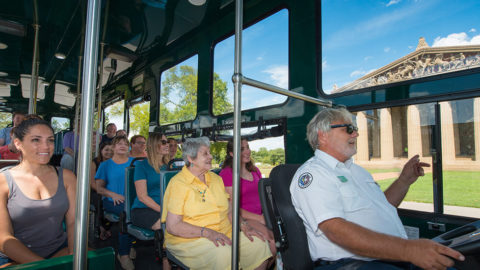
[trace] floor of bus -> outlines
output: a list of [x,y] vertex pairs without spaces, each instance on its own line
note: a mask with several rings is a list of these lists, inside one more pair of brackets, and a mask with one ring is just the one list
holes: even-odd
[[[161,262],[157,262],[155,258],[154,249],[154,245],[153,241],[139,241],[137,240],[134,245],[137,255],[136,259],[133,261],[136,269],[148,270],[152,269],[162,269]],[[117,252],[117,243],[118,245],[117,237],[120,227],[116,224],[111,227],[112,236],[106,240],[94,239],[93,235],[89,235],[89,248],[96,249],[107,247],[113,247]],[[118,260],[116,258],[115,263],[115,269],[120,270],[122,269]]]

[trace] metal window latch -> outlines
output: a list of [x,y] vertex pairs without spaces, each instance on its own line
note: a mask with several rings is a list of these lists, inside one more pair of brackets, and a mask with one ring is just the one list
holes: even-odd
[[428,226],[428,229],[433,231],[437,231],[444,232],[446,231],[446,227],[445,224],[432,222],[427,222]]

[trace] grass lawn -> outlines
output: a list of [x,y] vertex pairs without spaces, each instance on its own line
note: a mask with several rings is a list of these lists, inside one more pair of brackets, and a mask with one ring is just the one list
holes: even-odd
[[[443,178],[444,205],[450,205],[480,208],[480,172],[460,171],[444,171]],[[428,173],[423,177],[421,177],[411,186],[409,191],[406,196],[405,201],[409,201],[429,203],[433,203],[432,173]],[[383,180],[377,182],[384,191],[395,179]]]

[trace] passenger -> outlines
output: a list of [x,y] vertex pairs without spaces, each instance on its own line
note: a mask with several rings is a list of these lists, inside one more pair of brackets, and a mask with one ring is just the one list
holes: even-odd
[[[6,145],[0,147],[0,159],[9,160],[20,160],[21,156],[20,152],[19,152],[15,146],[14,141],[15,140],[10,140],[10,143]],[[10,137],[14,137],[13,136],[14,129],[11,129],[10,132]]]
[[146,140],[144,136],[140,135],[136,135],[131,138],[130,143],[131,146],[130,157],[135,157],[133,158],[140,157],[147,157],[146,146]]
[[13,126],[11,127],[6,127],[0,130],[0,146],[6,145],[10,144],[11,139],[10,134],[12,128],[17,126],[24,120],[25,116],[23,113],[18,112],[14,112],[12,116],[13,117],[12,122],[13,122]]
[[[127,138],[123,136],[116,137],[112,140],[113,150],[113,157],[101,163],[95,176],[98,193],[103,196],[103,208],[107,211],[119,215],[124,211],[125,191],[125,170],[130,164],[133,158],[129,157],[128,154],[129,143]],[[119,232],[118,238],[119,240],[117,257],[120,262],[123,269],[129,270],[134,269],[133,263],[129,256],[130,250],[132,246],[132,239],[128,234]]]
[[107,133],[103,135],[102,135],[100,143],[111,141],[113,140],[113,139],[116,135],[117,128],[115,124],[113,123],[109,123],[106,128]]
[[[240,213],[243,220],[245,222],[258,232],[265,240],[268,240],[272,254],[276,254],[276,249],[272,231],[265,226],[265,220],[262,211],[258,189],[258,185],[259,181],[262,177],[260,170],[254,165],[251,159],[251,153],[248,142],[246,138],[241,138],[240,172],[241,188],[240,205]],[[233,163],[233,140],[231,140],[227,143],[226,152],[226,157],[222,165],[222,169],[219,174],[222,178],[227,192],[231,199],[232,195]]]
[[[19,165],[0,174],[0,265],[11,264],[20,264],[42,260],[46,258],[62,256],[73,253],[73,247],[75,212],[76,178],[71,171],[47,165],[54,152],[54,135],[53,130],[49,123],[40,119],[30,119],[24,121],[14,129],[14,142],[16,147],[22,154],[22,160]],[[66,233],[62,227],[65,220]]]
[[[320,111],[307,125],[307,138],[316,154],[299,168],[294,176],[290,186],[293,205],[305,224],[311,258],[315,263],[316,269],[389,269],[416,268],[412,265],[427,269],[444,269],[454,264],[453,259],[464,261],[464,257],[459,252],[427,239],[407,240],[407,236],[396,209],[403,199],[409,188],[424,172],[423,168],[430,165],[419,161],[418,154],[410,159],[405,165],[398,179],[383,193],[368,171],[353,163],[352,157],[356,152],[357,129],[353,124],[351,114],[345,109],[327,109]],[[396,264],[391,261],[403,261]]]
[[103,207],[101,201],[101,197],[97,191],[97,187],[95,179],[95,175],[100,164],[100,163],[112,158],[113,154],[113,147],[111,142],[108,142],[99,144],[99,155],[95,158],[92,161],[90,169],[91,170],[90,175],[90,180],[91,194],[90,196],[91,200],[91,204],[95,205],[98,210],[98,220],[102,222],[102,225],[100,225],[100,232],[98,236],[101,240],[107,240],[111,235],[111,233],[103,218]]
[[[200,269],[228,269],[231,262],[231,235],[232,231],[230,206],[227,194],[221,178],[214,173],[210,172],[212,157],[209,149],[210,143],[207,137],[187,139],[183,146],[183,157],[186,163],[182,170],[172,178],[166,190],[162,214],[162,222],[166,222],[166,230],[165,237],[167,249],[177,258],[189,268]],[[239,235],[240,240],[239,247],[240,261],[239,259],[240,268],[247,269],[265,269],[269,259],[272,255],[267,243],[261,240],[260,236],[246,224],[242,222],[241,227],[243,234]]]
[[178,148],[178,144],[176,139],[174,138],[168,138],[169,148],[169,159],[171,160],[175,158]]
[[114,136],[123,136],[128,137],[127,134],[128,133],[124,130],[122,129],[117,131],[116,130],[116,135]]
[[[160,214],[161,212],[160,197],[160,170],[166,170],[166,166],[168,162],[168,152],[169,148],[164,134],[158,133],[150,133],[147,143],[147,153],[148,159],[136,162],[134,174],[135,187],[137,196],[133,202],[131,214],[132,224],[139,227],[154,230],[161,230]],[[163,257],[163,269],[170,269],[167,257]],[[137,143],[140,138],[144,136],[137,138]]]
[[76,149],[78,150],[79,137],[77,132],[75,135],[75,131],[69,131],[64,134],[62,145],[63,143],[63,147],[64,153],[61,159],[60,164],[61,167],[72,171],[75,172],[75,158],[77,154],[75,151]]

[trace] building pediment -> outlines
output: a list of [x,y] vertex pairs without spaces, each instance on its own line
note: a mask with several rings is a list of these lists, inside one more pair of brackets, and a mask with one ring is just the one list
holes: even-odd
[[430,76],[478,67],[480,67],[480,45],[453,46],[445,47],[429,47],[424,40],[420,39],[417,49],[413,52],[358,79],[338,89],[333,89],[332,93],[337,93],[350,90],[361,89],[378,85],[386,84]]

